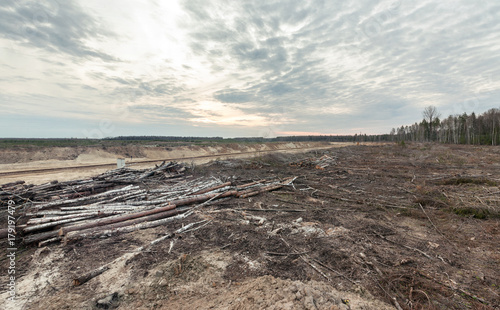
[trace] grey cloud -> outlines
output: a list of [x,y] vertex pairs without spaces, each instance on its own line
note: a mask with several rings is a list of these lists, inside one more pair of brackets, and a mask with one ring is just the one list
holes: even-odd
[[294,91],[295,89],[292,87],[284,83],[281,82],[273,84],[269,84],[265,86],[260,89],[260,93],[264,94],[268,94],[272,96],[280,96]]
[[1,66],[9,69],[14,69],[16,68],[7,64],[1,64]]
[[124,85],[136,85],[137,83],[137,81],[129,79],[125,79],[118,77],[111,77],[107,79],[110,81],[114,81]]
[[192,118],[194,115],[184,110],[179,109],[168,106],[168,102],[164,105],[143,105],[130,107],[131,112],[142,113],[146,113],[151,114],[150,117],[154,118],[160,116],[170,116],[174,118],[181,118],[185,119]]
[[254,100],[254,95],[251,93],[244,91],[237,90],[231,89],[226,89],[224,90],[218,91],[214,93],[214,98],[224,103],[242,103],[249,102]]
[[183,103],[187,104],[194,103],[197,101],[193,99],[185,96],[179,95],[177,95],[172,97],[173,99],[172,103]]
[[[191,45],[192,51],[198,55],[203,55],[206,46],[219,46],[216,53],[209,54],[209,60],[214,63],[215,69],[220,67],[219,61],[225,56],[237,59],[242,69],[254,68],[263,71],[282,71],[286,66],[286,61],[290,58],[289,53],[284,44],[293,45],[289,38],[274,36],[280,27],[287,23],[300,21],[307,17],[309,8],[300,8],[300,2],[293,2],[289,5],[277,2],[263,4],[250,2],[242,4],[235,3],[234,10],[230,12],[235,14],[231,20],[222,19],[223,14],[203,15],[200,21],[200,10],[209,11],[213,8],[210,3],[196,3],[189,1],[184,1],[184,7],[188,13],[192,15],[193,24],[182,24],[189,29],[192,40]],[[282,11],[286,11],[281,17]]]
[[98,58],[104,61],[119,61],[108,53],[96,50],[86,45],[84,40],[116,36],[104,28],[101,22],[87,13],[74,1],[21,1],[5,0],[0,11],[0,36],[17,42],[23,45],[43,49],[53,53],[61,53],[80,58]]
[[153,90],[156,95],[174,95],[179,93],[186,89],[184,89],[184,87],[171,84],[167,83],[163,83],[154,86]]
[[62,88],[68,90],[73,88],[71,87],[75,85],[74,84],[68,83],[57,83],[55,84]]
[[[212,70],[224,70],[223,60],[228,58],[235,59],[241,71],[256,70],[262,73],[264,78],[259,80],[249,81],[249,89],[256,95],[251,98],[252,102],[269,103],[277,105],[300,106],[307,103],[318,104],[322,97],[334,94],[329,85],[336,83],[335,77],[322,66],[324,60],[315,55],[319,47],[332,47],[334,35],[326,33],[342,21],[332,21],[332,12],[336,12],[334,4],[329,6],[322,2],[305,3],[298,1],[271,1],[270,3],[246,2],[240,6],[235,4],[228,15],[232,16],[231,20],[219,21],[216,16],[225,16],[221,14],[204,15],[204,19],[189,25],[192,41],[191,46],[196,54],[205,56],[212,65]],[[185,10],[194,17],[199,17],[200,5],[206,6],[205,11],[217,10],[217,5],[211,6],[212,2],[199,3],[195,4],[189,1],[183,2]],[[237,91],[226,94],[223,89],[213,94],[215,98],[225,102],[242,102],[248,98],[242,99]],[[221,54],[205,53],[202,46],[220,46]],[[280,27],[291,27],[298,30],[290,36],[280,34]],[[235,27],[239,30],[235,35],[219,37],[212,33],[231,34]],[[303,23],[302,27],[297,27],[297,23]]]
[[[177,82],[173,82],[166,80],[151,81],[143,80],[139,80],[135,83],[131,83],[122,85],[115,88],[110,94],[110,98],[117,96],[123,96],[133,101],[143,97],[169,98],[173,98],[177,95],[187,90],[183,85]],[[115,80],[117,78],[111,78],[111,80]]]
[[96,91],[99,89],[92,87],[88,85],[81,85],[82,88],[87,90]]
[[60,66],[66,66],[68,65],[64,63],[59,61],[56,61],[48,59],[42,58],[43,59],[39,59],[42,61],[53,65]]
[[2,78],[0,78],[1,81],[10,82],[21,82],[34,81],[39,79],[31,78],[23,76],[15,75],[17,76],[10,76]]

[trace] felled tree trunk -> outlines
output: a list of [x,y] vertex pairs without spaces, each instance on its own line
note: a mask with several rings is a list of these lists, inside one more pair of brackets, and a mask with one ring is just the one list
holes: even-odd
[[66,235],[68,232],[82,230],[92,228],[94,227],[107,225],[115,223],[127,221],[133,219],[144,217],[152,214],[161,213],[170,210],[175,209],[177,205],[171,205],[167,206],[146,211],[133,213],[119,216],[111,218],[106,218],[93,221],[89,223],[61,228],[58,235]]

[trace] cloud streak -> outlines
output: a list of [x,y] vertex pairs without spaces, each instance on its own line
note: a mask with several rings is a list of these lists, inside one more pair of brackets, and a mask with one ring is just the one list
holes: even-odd
[[63,53],[78,58],[96,58],[106,61],[116,61],[117,59],[107,53],[94,49],[88,45],[86,41],[98,40],[116,35],[103,27],[98,20],[85,12],[75,1],[22,1],[6,0],[0,9],[0,35],[5,38],[16,42],[29,48],[34,47],[52,53]]

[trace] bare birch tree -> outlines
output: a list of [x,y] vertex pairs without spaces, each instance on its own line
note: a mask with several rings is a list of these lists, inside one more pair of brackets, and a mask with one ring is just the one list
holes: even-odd
[[423,114],[424,119],[429,123],[429,140],[432,140],[433,130],[433,123],[436,119],[440,117],[440,115],[438,112],[436,107],[434,106],[429,106],[424,109]]

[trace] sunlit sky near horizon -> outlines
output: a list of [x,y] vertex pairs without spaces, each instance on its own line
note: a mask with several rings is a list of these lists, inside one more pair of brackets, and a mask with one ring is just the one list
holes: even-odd
[[125,135],[207,136],[242,137],[322,134],[389,133],[392,128],[420,121],[424,107],[434,105],[443,116],[472,112],[481,113],[491,108],[500,108],[500,2],[495,0],[461,1],[287,1],[160,0],[130,1],[54,1],[6,0],[0,8],[0,137],[85,137],[96,138]]

